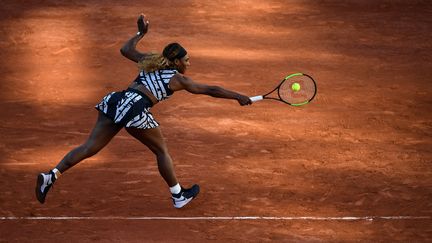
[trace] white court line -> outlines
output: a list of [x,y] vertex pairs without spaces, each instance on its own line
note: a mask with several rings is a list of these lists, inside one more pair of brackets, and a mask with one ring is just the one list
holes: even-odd
[[431,216],[370,216],[356,217],[352,216],[342,217],[314,217],[310,216],[302,217],[283,217],[261,216],[236,216],[214,217],[167,217],[159,217],[161,216],[153,217],[144,217],[146,216],[138,217],[139,216],[131,217],[114,216],[96,217],[84,217],[76,216],[78,217],[70,216],[60,216],[58,217],[0,217],[0,220],[291,220],[295,220],[328,221],[358,221],[365,220],[369,221],[378,220],[431,220],[432,218]]

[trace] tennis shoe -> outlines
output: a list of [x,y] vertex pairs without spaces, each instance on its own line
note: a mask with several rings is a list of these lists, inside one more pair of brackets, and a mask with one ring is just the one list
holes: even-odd
[[42,204],[45,202],[45,198],[48,192],[53,185],[56,179],[53,171],[48,172],[50,173],[40,173],[37,178],[36,189],[35,187],[36,196],[39,202]]
[[200,189],[199,185],[196,184],[191,187],[192,188],[187,189],[181,188],[181,192],[177,194],[172,194],[173,206],[176,208],[181,208],[187,204],[195,198],[199,193]]

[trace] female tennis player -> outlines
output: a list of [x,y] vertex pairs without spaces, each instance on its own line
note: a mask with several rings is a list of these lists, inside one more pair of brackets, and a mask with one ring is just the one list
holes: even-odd
[[155,154],[160,174],[169,186],[174,207],[181,208],[198,195],[200,187],[196,184],[189,188],[183,188],[179,183],[174,172],[173,163],[164,140],[158,123],[150,112],[150,108],[159,102],[168,98],[176,91],[185,90],[194,94],[203,94],[219,98],[232,99],[237,100],[240,105],[251,105],[251,100],[247,96],[215,86],[196,83],[184,74],[190,65],[187,51],[178,43],[168,44],[164,49],[162,54],[152,53],[142,53],[136,50],[136,45],[147,33],[149,24],[144,15],[140,15],[137,22],[138,28],[138,33],[124,44],[121,50],[122,55],[138,64],[140,68],[139,74],[125,91],[108,93],[96,107],[98,111],[98,119],[86,142],[67,153],[57,166],[47,173],[40,173],[37,178],[36,190],[36,196],[40,203],[44,203],[48,192],[60,175],[83,160],[96,154],[124,127],[128,133],[145,145]]

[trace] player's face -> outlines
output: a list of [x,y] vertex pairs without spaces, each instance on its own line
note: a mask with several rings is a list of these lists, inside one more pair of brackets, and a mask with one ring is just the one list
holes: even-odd
[[189,56],[187,54],[182,58],[180,59],[176,59],[175,62],[176,65],[178,70],[180,73],[184,74],[186,70],[190,65]]

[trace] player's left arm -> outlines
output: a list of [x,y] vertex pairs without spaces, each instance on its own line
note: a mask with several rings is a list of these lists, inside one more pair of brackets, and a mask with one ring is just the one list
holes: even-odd
[[142,13],[138,18],[137,22],[138,28],[138,33],[133,37],[126,42],[120,50],[121,54],[125,57],[135,62],[138,62],[142,60],[142,59],[148,54],[139,52],[136,48],[137,43],[142,39],[147,32],[149,23],[145,18],[145,17]]
[[233,91],[228,90],[218,86],[215,86],[198,83],[194,81],[190,78],[180,74],[176,74],[171,78],[169,86],[172,91],[186,90],[187,91],[194,94],[201,94],[208,95],[213,97],[229,99],[234,99],[238,101],[240,105],[249,105],[253,102],[246,96]]

